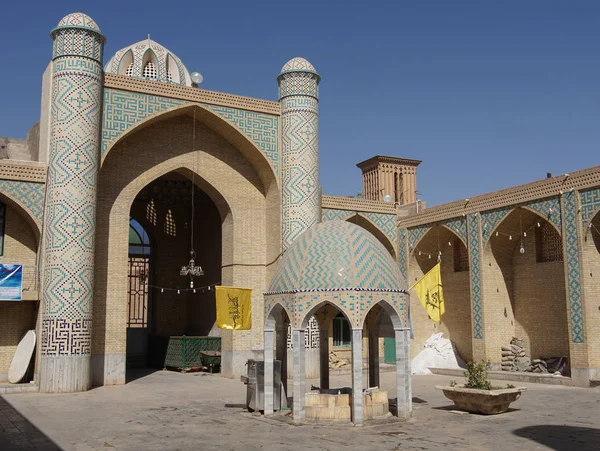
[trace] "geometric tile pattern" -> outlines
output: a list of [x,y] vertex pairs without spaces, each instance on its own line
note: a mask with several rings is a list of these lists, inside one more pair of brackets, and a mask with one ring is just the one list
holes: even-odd
[[[101,122],[102,88],[102,68],[99,62],[87,58],[70,56],[64,57],[59,56],[54,61],[54,72],[52,96],[50,156],[48,165],[46,210],[44,218],[45,252],[43,306],[41,351],[43,355],[85,355],[90,353],[93,283],[94,251],[94,238],[96,218],[96,184],[99,165],[99,137]],[[69,33],[68,29],[58,33]]]
[[560,200],[557,196],[552,198],[541,199],[525,203],[524,206],[538,213],[543,218],[547,220],[555,227],[559,234],[562,234],[562,226],[561,215]]
[[28,212],[40,228],[43,221],[43,211],[45,184],[41,183],[28,182],[9,180],[0,180],[0,192],[10,198]]
[[[132,127],[152,115],[157,113],[164,112],[184,104],[183,100],[107,88],[104,91],[104,102],[102,140],[102,153],[103,159],[108,148],[124,133]],[[266,114],[232,108],[206,104],[200,104],[204,107],[214,112],[236,127],[250,139],[264,153],[277,173],[279,160],[277,135],[278,127],[278,117]]]
[[417,227],[408,229],[408,238],[409,252],[413,251],[418,243],[431,228],[430,224]]
[[595,188],[589,190],[581,191],[580,194],[582,225],[587,226],[589,221],[591,220],[600,209],[600,188]]
[[282,168],[281,172],[282,188],[282,227],[283,249],[287,249],[298,236],[318,222],[319,210],[318,133],[318,100],[312,97],[291,96],[282,99],[281,129],[282,139]]
[[279,97],[281,108],[281,147],[282,222],[282,243],[284,252],[305,231],[318,223],[320,215],[318,133],[318,85],[320,78],[311,64],[303,58],[294,58],[286,63],[278,77]]
[[578,197],[577,192],[567,192],[562,195],[564,226],[564,237],[563,237],[565,261],[565,269],[567,277],[567,296],[568,300],[571,337],[572,343],[584,343],[584,321],[582,299],[581,272],[579,235],[579,227],[580,225],[577,211],[578,207],[577,202]]
[[482,231],[482,245],[485,246],[488,240],[496,228],[508,214],[512,211],[513,207],[504,207],[498,209],[487,211],[481,213]]
[[243,132],[258,147],[271,163],[277,175],[278,172],[279,161],[278,144],[278,118],[277,116],[233,108],[213,105],[203,105],[207,108],[213,111]]
[[469,214],[467,218],[468,234],[468,245],[470,269],[471,300],[472,312],[473,339],[484,339],[483,328],[482,281],[481,275],[482,273],[481,251],[482,243],[480,231],[479,215],[473,214]]
[[351,289],[357,288],[364,289],[405,290],[405,282],[398,266],[384,246],[372,235],[359,226],[345,221],[334,221],[320,222],[300,236],[285,253],[270,285],[269,292],[284,292],[318,290]]
[[447,227],[455,233],[462,241],[466,246],[467,242],[467,222],[465,217],[461,217],[459,218],[449,219],[442,221],[442,224]]
[[399,235],[399,251],[398,253],[399,257],[398,262],[401,273],[404,280],[408,280],[408,272],[407,249],[407,229],[402,228],[398,231]]
[[357,214],[368,219],[382,232],[388,237],[394,247],[397,240],[396,214],[389,214],[369,212],[364,212],[324,208],[322,211],[322,221],[335,220],[347,220],[351,217]]

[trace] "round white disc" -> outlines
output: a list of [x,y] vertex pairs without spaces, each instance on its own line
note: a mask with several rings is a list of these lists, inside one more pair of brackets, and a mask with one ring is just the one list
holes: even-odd
[[25,376],[35,348],[36,336],[34,330],[29,330],[22,339],[18,345],[16,350],[8,372],[8,379],[10,383],[18,383]]

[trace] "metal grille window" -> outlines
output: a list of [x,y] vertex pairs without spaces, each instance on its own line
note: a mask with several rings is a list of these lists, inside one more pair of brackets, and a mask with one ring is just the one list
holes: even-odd
[[349,323],[343,315],[339,314],[333,319],[333,347],[351,347],[351,333]]
[[146,63],[146,64],[143,71],[143,75],[145,78],[149,78],[156,79],[157,77],[157,70],[155,64],[151,61],[150,61]]
[[563,257],[562,238],[550,223],[540,221],[540,227],[536,227],[536,252],[537,262],[542,262],[563,261]]
[[463,244],[459,238],[455,237],[453,241],[453,246],[454,248],[453,252],[454,258],[454,272],[458,272],[469,271],[469,266],[468,253],[466,248]]
[[129,282],[128,295],[129,302],[128,315],[128,327],[133,328],[144,328],[148,327],[148,286],[147,282],[149,270],[149,257],[141,257],[133,256],[129,258],[129,273],[128,278]]

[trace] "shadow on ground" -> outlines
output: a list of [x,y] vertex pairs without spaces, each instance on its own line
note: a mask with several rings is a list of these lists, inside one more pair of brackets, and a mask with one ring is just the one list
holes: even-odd
[[561,451],[569,451],[574,450],[583,451],[592,450],[597,451],[600,447],[600,429],[560,425],[538,425],[536,426],[529,426],[514,430],[512,434],[531,440],[554,450]]
[[1,395],[0,398],[0,450],[5,451],[9,451],[27,449],[36,449],[52,451],[61,450],[57,445],[9,404]]
[[126,383],[129,383],[147,376],[151,374],[161,370],[154,368],[147,367],[145,368],[126,368]]

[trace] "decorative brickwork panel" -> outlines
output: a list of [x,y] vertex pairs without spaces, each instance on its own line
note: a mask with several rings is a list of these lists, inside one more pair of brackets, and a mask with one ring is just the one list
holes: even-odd
[[0,191],[27,211],[36,222],[40,228],[43,221],[43,210],[45,186],[43,183],[24,182],[9,180],[0,180]]
[[322,213],[322,221],[335,220],[347,220],[356,214],[366,218],[376,226],[381,232],[385,234],[390,241],[395,247],[398,237],[397,239],[396,214],[388,214],[368,212],[362,212],[334,209],[327,209],[323,208]]
[[477,214],[470,214],[467,219],[468,227],[468,246],[470,265],[471,300],[472,314],[473,339],[484,339],[483,322],[483,303],[482,296],[483,292],[482,283],[482,270],[481,253],[482,245],[479,220]]
[[547,199],[542,199],[526,203],[524,206],[536,212],[554,226],[559,233],[562,233],[562,224],[560,202],[558,197]]
[[424,226],[408,229],[408,239],[409,251],[412,252],[415,248],[418,243],[431,228],[428,224]]
[[462,241],[466,246],[467,242],[467,224],[466,217],[461,217],[442,221],[442,224],[447,227],[455,233]]
[[582,300],[581,272],[579,232],[579,226],[577,198],[577,192],[567,192],[562,196],[563,214],[564,222],[563,235],[565,262],[565,269],[567,281],[567,292],[571,338],[572,343],[584,343],[584,320]]
[[102,98],[102,69],[99,63],[85,58],[70,57],[55,59],[52,93],[52,129],[48,170],[46,210],[44,219],[45,241],[45,258],[41,355],[86,355],[90,353],[94,256],[94,239],[96,220],[96,183],[97,179]]
[[[171,110],[185,104],[183,100],[140,93],[110,89],[104,89],[104,112],[102,138],[102,154],[104,158],[109,147],[123,134],[132,127],[153,115]],[[277,174],[279,158],[277,141],[278,125],[278,116],[214,105],[200,104],[204,107],[214,112],[228,122],[236,127],[250,139],[262,152],[270,162]]]
[[311,97],[292,96],[282,100],[282,169],[281,173],[283,197],[282,208],[282,224],[283,246],[286,250],[298,236],[318,222],[319,211],[318,148],[318,101]]
[[215,112],[224,119],[238,128],[252,140],[255,144],[269,160],[274,169],[276,174],[278,173],[279,160],[278,147],[278,117],[271,115],[232,108],[212,105],[205,105],[205,107]]
[[485,246],[487,242],[498,225],[505,219],[508,214],[512,211],[513,207],[506,207],[498,209],[484,212],[481,213],[482,230],[481,232],[482,238],[482,245]]
[[583,225],[587,227],[588,224],[600,209],[600,188],[594,188],[594,189],[582,191],[580,192],[581,212],[581,217]]

